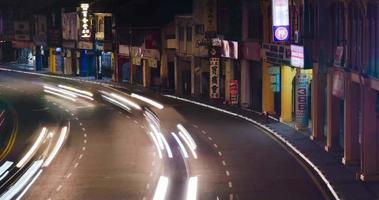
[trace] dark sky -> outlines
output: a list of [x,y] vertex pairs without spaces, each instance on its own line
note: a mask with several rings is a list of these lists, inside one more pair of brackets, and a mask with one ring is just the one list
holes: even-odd
[[54,8],[68,7],[69,6],[74,7],[82,2],[100,2],[100,4],[106,6],[108,10],[113,10],[113,12],[117,13],[121,20],[119,24],[123,25],[124,24],[150,26],[166,24],[170,21],[175,14],[187,14],[192,12],[192,0],[86,0],[88,1],[82,0],[0,0],[0,9],[4,9],[9,10],[9,9],[20,10],[25,10],[33,12],[40,11],[48,11]]

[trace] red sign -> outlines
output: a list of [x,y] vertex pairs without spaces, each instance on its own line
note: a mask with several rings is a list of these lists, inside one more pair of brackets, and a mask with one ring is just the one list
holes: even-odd
[[233,105],[238,105],[239,96],[238,93],[238,80],[231,80],[230,83],[230,104]]

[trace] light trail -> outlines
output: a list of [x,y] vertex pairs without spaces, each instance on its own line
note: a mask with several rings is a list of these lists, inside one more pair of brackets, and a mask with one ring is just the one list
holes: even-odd
[[42,166],[46,167],[49,166],[53,159],[54,159],[61,148],[64,142],[67,135],[67,133],[68,127],[66,126],[61,129],[61,132],[56,144],[51,152],[45,161],[44,165]]
[[33,145],[25,155],[17,164],[16,166],[19,168],[20,168],[25,165],[27,161],[29,161],[36,152],[40,146],[42,142],[46,136],[47,132],[47,128],[45,126],[40,133],[39,136]]
[[194,158],[197,159],[198,157],[196,152],[193,146],[191,146],[190,141],[189,142],[188,138],[185,137],[183,133],[179,131],[179,136],[184,140],[191,152]]
[[138,110],[141,110],[141,107],[139,105],[132,101],[126,98],[121,96],[114,93],[111,93],[110,96],[111,96],[119,101],[120,101],[127,104],[132,107]]
[[187,158],[189,157],[187,152],[183,144],[180,140],[175,133],[171,132],[173,133],[171,133],[174,138],[178,144],[182,152],[184,157]]
[[164,200],[167,192],[169,181],[168,177],[162,176],[159,179],[158,184],[155,191],[154,195],[153,200]]
[[196,175],[195,177],[191,177],[188,182],[187,191],[186,200],[196,200],[197,198],[198,179],[198,178]]
[[159,109],[163,109],[164,107],[163,105],[157,102],[146,97],[144,97],[134,93],[133,93],[130,95],[134,98],[138,99],[151,105]]
[[181,132],[182,132],[189,142],[192,148],[195,149],[197,148],[197,146],[192,137],[186,129],[180,124],[178,124],[177,127],[180,131]]

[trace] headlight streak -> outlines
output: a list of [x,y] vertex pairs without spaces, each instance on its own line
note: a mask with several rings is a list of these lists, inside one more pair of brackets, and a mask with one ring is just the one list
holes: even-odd
[[43,167],[45,167],[49,166],[52,161],[55,157],[61,148],[64,142],[67,135],[67,133],[68,127],[66,126],[61,129],[61,132],[56,144],[51,152],[45,161]]
[[183,133],[179,131],[179,135],[184,141],[187,145],[191,152],[194,158],[196,159],[198,158],[194,148],[193,149],[193,145],[192,147],[189,140],[188,139],[188,138],[185,137]]
[[18,179],[16,183],[11,186],[0,198],[0,200],[9,200],[15,197],[15,195],[19,193],[28,183],[36,175],[36,172],[38,177],[40,173],[38,171],[41,167],[44,161],[43,160],[39,160],[34,162],[33,163],[28,169],[21,177],[22,178]]
[[164,107],[163,105],[155,101],[145,97],[144,97],[137,94],[133,93],[131,95],[132,97],[140,100],[153,106],[159,109],[163,109]]
[[177,127],[180,131],[181,132],[182,132],[189,142],[192,148],[192,149],[196,149],[197,147],[197,146],[193,139],[187,130],[180,124],[178,124]]
[[69,96],[73,98],[77,98],[77,94],[76,96],[75,94],[71,92],[66,90],[53,87],[49,86],[45,86],[47,85],[43,86],[45,88],[43,89],[49,90],[54,92],[63,94]]
[[7,171],[0,177],[0,181],[2,181],[9,173],[9,171]]
[[58,87],[68,90],[70,90],[70,91],[78,93],[89,97],[93,97],[93,94],[91,92],[77,89],[75,88],[63,85],[58,85]]
[[120,107],[129,112],[130,110],[131,112],[131,108],[130,108],[122,103],[116,100],[105,95],[101,95],[104,99],[113,104]]
[[171,133],[174,138],[178,144],[182,152],[184,157],[187,158],[189,157],[187,152],[183,144],[180,140],[175,133],[171,132],[173,133]]
[[145,118],[146,118],[150,125],[151,123],[154,124],[159,130],[160,128],[160,123],[158,118],[152,113],[148,110],[147,109],[144,113]]
[[118,95],[114,93],[111,93],[110,96],[122,102],[127,104],[132,107],[138,110],[141,110],[141,107],[139,105],[132,101],[128,99]]
[[36,181],[43,171],[44,170],[40,169],[37,174],[36,174],[32,180],[26,187],[22,192],[17,198],[16,200],[18,200],[22,199],[22,198],[34,183]]
[[93,97],[93,94],[87,91],[78,90],[78,89],[62,85],[58,85],[58,87],[62,88],[64,88],[60,90],[63,91],[68,92],[80,97],[93,101],[95,99],[91,98]]
[[166,148],[167,154],[169,158],[173,158],[172,152],[169,145],[167,141],[162,133],[159,133],[160,138],[162,139],[163,143]]
[[61,97],[65,99],[72,100],[70,101],[76,102],[76,99],[62,94],[60,94],[56,92],[51,91],[47,89],[45,89],[44,92],[50,94]]
[[28,161],[29,161],[36,152],[40,146],[42,142],[46,136],[47,132],[47,128],[45,126],[40,133],[40,134],[36,141],[35,142],[29,150],[22,159],[18,162],[16,166],[19,168],[23,167],[26,163]]
[[198,177],[196,176],[192,177],[191,177],[188,182],[187,191],[186,200],[196,200],[197,198],[198,179]]
[[164,150],[164,145],[161,137],[160,136],[159,132],[158,132],[157,128],[150,124],[150,126],[153,132],[157,139],[159,146],[161,150]]
[[157,149],[158,153],[160,159],[162,159],[162,154],[161,150],[157,141],[157,139],[154,134],[150,131],[149,134],[151,137]]
[[[0,176],[0,182],[6,175],[7,173],[6,172],[13,164],[14,163],[10,161],[6,161],[0,168],[0,174],[1,178]],[[6,174],[4,174],[5,172]]]
[[168,177],[162,176],[159,179],[154,195],[153,200],[164,200],[166,195],[169,183],[169,181]]

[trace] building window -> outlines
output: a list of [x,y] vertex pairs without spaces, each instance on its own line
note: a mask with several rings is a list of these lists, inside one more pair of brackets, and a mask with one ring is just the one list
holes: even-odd
[[185,35],[184,31],[184,27],[179,27],[179,41],[184,41],[184,33]]
[[202,24],[198,25],[195,25],[195,34],[200,34],[198,35],[204,34],[204,25]]
[[368,22],[369,24],[368,29],[369,33],[368,54],[369,59],[368,62],[368,71],[369,75],[374,77],[379,78],[379,46],[378,44],[379,40],[379,36],[378,9],[378,5],[376,4],[369,4],[367,7]]
[[186,30],[187,36],[187,42],[191,42],[192,40],[192,27],[187,27],[187,32]]
[[352,69],[357,71],[361,71],[363,69],[362,65],[363,55],[363,23],[363,19],[361,11],[359,6],[353,3],[352,2],[349,6],[349,16],[350,26],[349,30],[350,34],[349,42],[350,46],[349,48],[350,52],[348,54],[348,61],[349,59],[348,67]]

